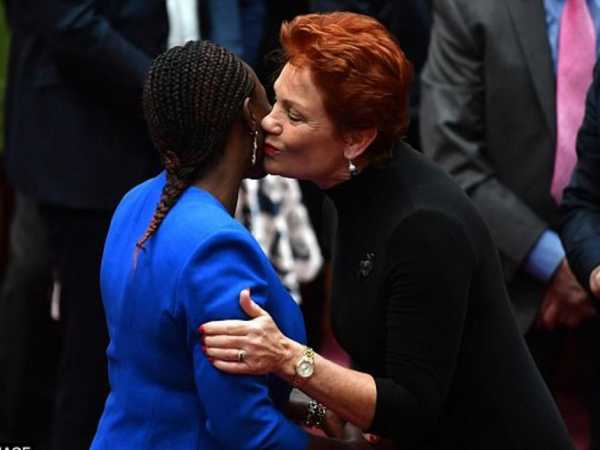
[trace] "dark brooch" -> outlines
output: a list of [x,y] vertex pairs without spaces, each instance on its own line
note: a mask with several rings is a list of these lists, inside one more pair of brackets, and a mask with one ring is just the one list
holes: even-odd
[[375,253],[371,252],[368,252],[363,259],[359,262],[359,275],[363,278],[367,278],[373,270],[374,264]]

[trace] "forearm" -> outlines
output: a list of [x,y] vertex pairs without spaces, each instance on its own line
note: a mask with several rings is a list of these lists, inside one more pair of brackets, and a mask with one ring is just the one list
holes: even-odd
[[297,342],[288,339],[285,346],[285,355],[276,374],[288,382],[295,385],[306,394],[323,404],[344,419],[354,424],[363,430],[368,429],[372,422],[374,415],[377,395],[375,382],[372,376],[367,374],[343,367],[326,359],[315,353],[315,370],[313,375],[306,380],[300,379],[295,373],[295,364],[301,357],[305,347]]

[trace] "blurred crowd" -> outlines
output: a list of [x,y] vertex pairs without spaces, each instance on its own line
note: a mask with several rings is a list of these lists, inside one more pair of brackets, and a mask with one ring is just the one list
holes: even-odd
[[[0,443],[35,443],[35,448],[88,449],[108,390],[105,351],[108,340],[97,277],[104,239],[115,205],[130,188],[160,171],[160,161],[148,138],[140,103],[144,74],[154,57],[167,48],[197,39],[209,39],[235,52],[254,68],[272,97],[272,81],[277,71],[278,30],[281,22],[302,13],[347,10],[374,16],[388,28],[414,65],[410,128],[406,140],[445,169],[479,208],[497,244],[515,316],[537,363],[558,402],[578,449],[600,449],[600,366],[595,344],[600,343],[595,299],[600,295],[600,278],[594,278],[600,265],[600,140],[600,118],[596,118],[597,83],[592,84],[600,27],[600,0],[345,0],[280,1],[270,0],[181,0],[61,1],[3,0],[11,36],[5,106],[6,115],[4,175],[13,195],[2,199],[3,222],[10,225],[6,238],[8,251],[0,292]],[[331,336],[327,311],[330,247],[335,211],[315,186],[268,175],[265,179],[243,184],[236,216],[250,229],[272,261],[285,284],[305,312],[311,344],[344,357]]]

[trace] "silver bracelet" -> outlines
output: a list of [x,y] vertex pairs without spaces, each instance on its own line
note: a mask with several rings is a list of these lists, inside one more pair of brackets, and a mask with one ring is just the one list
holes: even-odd
[[308,427],[321,427],[326,417],[327,409],[323,404],[319,403],[314,400],[311,400],[308,402],[307,415],[305,419],[305,425]]

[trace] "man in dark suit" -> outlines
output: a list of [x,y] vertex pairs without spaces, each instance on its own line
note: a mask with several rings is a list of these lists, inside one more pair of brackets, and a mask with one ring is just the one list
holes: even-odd
[[[140,104],[144,75],[153,58],[166,48],[168,28],[165,2],[161,0],[131,0],[115,2],[106,0],[46,1],[17,0],[9,2],[10,23],[13,33],[7,103],[8,128],[7,132],[6,169],[10,182],[19,195],[38,206],[47,235],[52,267],[56,275],[55,298],[60,297],[60,318],[63,338],[51,445],[57,449],[88,449],[107,393],[106,358],[107,333],[99,291],[99,265],[105,236],[114,207],[125,192],[136,184],[158,172],[159,161],[147,135]],[[13,317],[14,327],[27,317]],[[14,370],[9,366],[3,366],[3,370]]]
[[541,318],[549,328],[558,325],[576,326],[591,314],[590,300],[576,281],[564,257],[564,252],[556,233],[559,218],[557,202],[550,196],[557,138],[555,64],[557,48],[556,36],[548,25],[552,11],[545,10],[544,2],[536,0],[437,0],[434,7],[434,24],[429,57],[422,78],[421,128],[424,151],[447,170],[467,192],[479,208],[491,229],[502,258],[509,290],[521,329],[527,331],[542,308]]
[[[543,331],[562,327],[575,328],[594,315],[591,300],[570,269],[558,234],[559,208],[553,193],[558,143],[567,133],[557,111],[564,96],[557,94],[557,79],[565,73],[561,64],[572,53],[564,49],[569,40],[568,28],[578,32],[576,44],[582,45],[582,29],[566,27],[566,13],[576,7],[594,33],[598,18],[595,0],[435,0],[434,5],[434,23],[429,54],[422,78],[421,134],[424,152],[447,170],[472,198],[489,226],[501,256],[510,295],[521,330],[526,333],[531,350],[546,376],[550,378],[562,345],[563,333]],[[586,61],[589,79],[595,55]],[[588,47],[595,53],[596,43],[593,34]],[[537,317],[542,329],[532,326]],[[584,104],[583,92],[579,106]]]
[[594,303],[597,308],[600,304],[596,301],[600,298],[600,109],[600,65],[597,64],[594,73],[594,80],[588,94],[585,118],[578,135],[577,146],[577,164],[569,185],[565,191],[562,203],[562,208],[564,215],[561,230],[561,236],[573,271],[582,285],[588,288],[596,299]]

